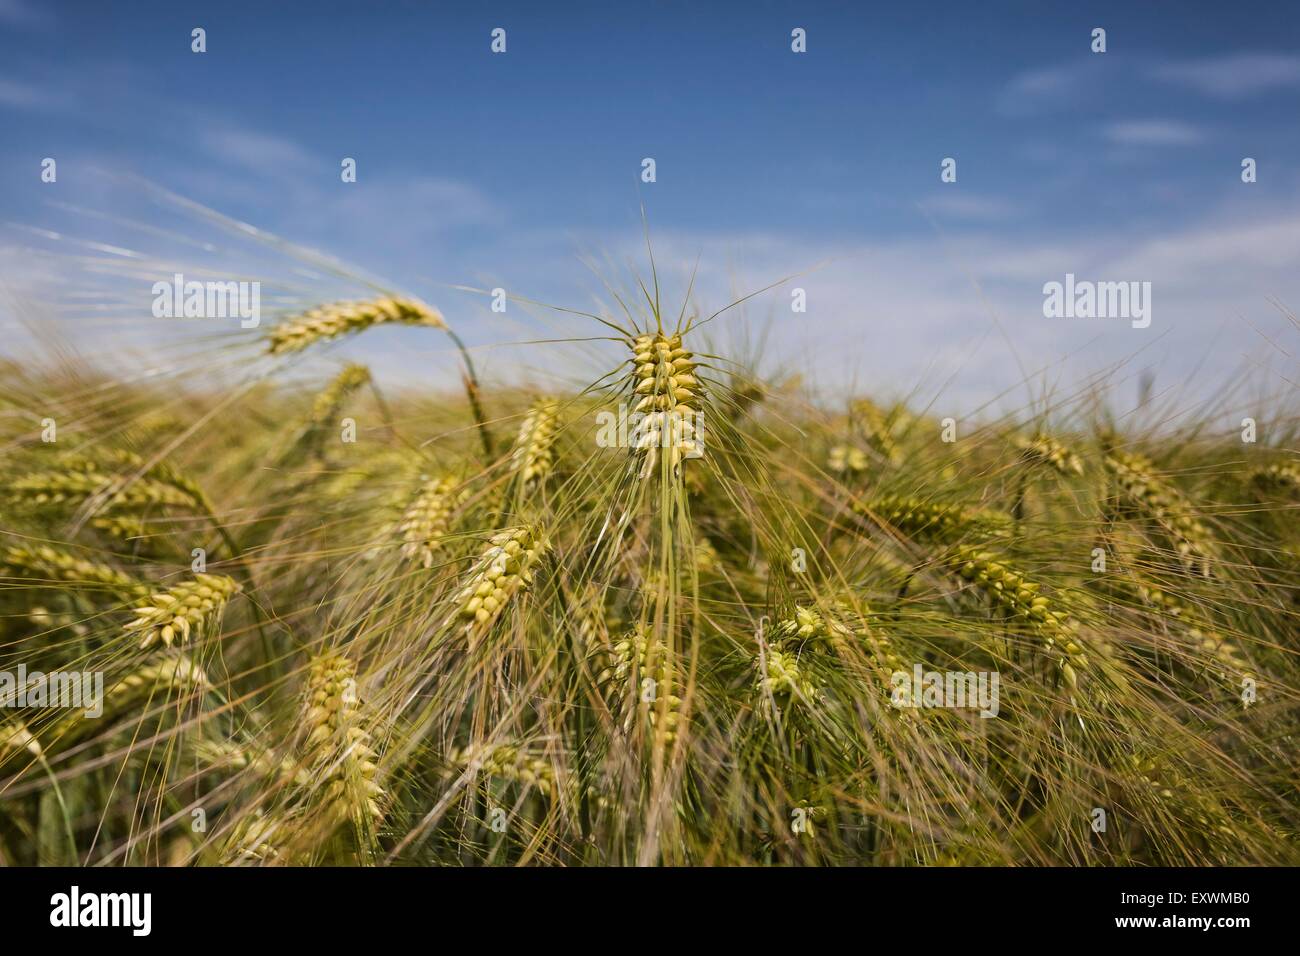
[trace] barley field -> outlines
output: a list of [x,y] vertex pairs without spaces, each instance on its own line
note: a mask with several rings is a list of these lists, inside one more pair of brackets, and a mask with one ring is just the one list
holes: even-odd
[[[0,671],[10,675],[0,732],[0,861],[12,865],[536,865],[917,866],[1298,864],[1296,759],[1300,714],[1300,419],[1288,408],[1266,409],[1267,439],[1248,443],[1218,405],[1194,414],[1154,399],[1137,407],[1099,386],[957,421],[908,398],[860,391],[831,398],[727,332],[735,303],[696,303],[689,288],[668,293],[648,266],[642,281],[578,318],[582,363],[541,344],[536,358],[593,370],[573,388],[479,378],[452,315],[392,289],[278,310],[272,321],[152,369],[59,346],[0,365]],[[349,356],[352,345],[392,323],[453,356],[460,373],[393,388]],[[54,707],[58,675],[100,675],[103,690],[73,706]],[[208,373],[214,356],[256,372],[237,382]]]

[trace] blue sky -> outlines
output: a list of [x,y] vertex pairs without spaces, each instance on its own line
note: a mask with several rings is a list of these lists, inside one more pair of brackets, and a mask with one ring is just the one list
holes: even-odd
[[[197,237],[208,225],[181,219],[120,179],[132,175],[386,277],[440,305],[503,372],[514,361],[500,345],[562,328],[536,313],[501,320],[450,284],[503,285],[512,293],[587,309],[601,288],[580,257],[635,260],[640,242],[639,202],[645,201],[666,281],[679,292],[698,257],[700,307],[710,310],[781,277],[807,268],[808,315],[791,315],[787,288],[753,300],[729,330],[770,322],[775,354],[806,373],[897,393],[919,386],[970,406],[1030,376],[1063,387],[1120,362],[1157,368],[1163,385],[1203,384],[1251,369],[1259,392],[1293,389],[1298,332],[1278,307],[1300,310],[1300,8],[1290,3],[991,4],[601,3],[559,4],[52,2],[0,0],[0,211],[8,280],[21,296],[42,276],[69,288],[58,259],[30,260],[33,227],[108,245],[193,262],[135,223]],[[1154,324],[1144,331],[1111,320],[1051,321],[1041,315],[1042,285],[1069,272],[1099,280],[1148,280],[1154,284]],[[358,183],[339,182],[341,157],[357,159]],[[57,157],[59,183],[40,182],[39,162]],[[491,28],[507,29],[507,54],[490,54]],[[639,184],[640,160],[655,157],[658,182]],[[957,158],[957,183],[939,183],[942,158]],[[807,29],[808,53],[790,52],[791,28]],[[1240,161],[1256,158],[1259,182],[1241,183]],[[1092,28],[1107,29],[1107,53],[1089,51]],[[191,53],[190,30],[206,29],[208,53]]]

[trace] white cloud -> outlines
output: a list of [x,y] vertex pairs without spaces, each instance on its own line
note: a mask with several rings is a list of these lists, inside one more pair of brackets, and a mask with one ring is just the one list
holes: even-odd
[[27,27],[45,27],[52,21],[47,9],[39,8],[25,0],[0,0],[0,21],[14,26]]
[[1125,146],[1167,146],[1190,145],[1202,142],[1205,137],[1199,128],[1181,121],[1164,119],[1146,119],[1114,122],[1105,127],[1102,133],[1110,142]]
[[296,143],[285,138],[231,125],[200,122],[198,128],[199,146],[205,152],[224,162],[274,176],[293,175],[318,160]]
[[45,110],[62,109],[68,105],[70,99],[66,94],[41,83],[31,83],[13,80],[0,77],[0,106],[25,110]]
[[1019,205],[1003,198],[975,195],[950,189],[922,200],[919,204],[923,211],[940,218],[949,218],[973,221],[995,221],[1004,220],[1013,216],[1019,211]]
[[1300,54],[1241,53],[1232,55],[1164,64],[1151,71],[1156,78],[1192,89],[1207,95],[1224,99],[1237,99],[1277,89],[1300,90]]

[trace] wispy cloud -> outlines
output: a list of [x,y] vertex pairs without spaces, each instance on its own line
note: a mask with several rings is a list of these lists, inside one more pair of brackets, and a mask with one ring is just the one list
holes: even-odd
[[1158,79],[1195,90],[1206,95],[1223,99],[1237,99],[1280,89],[1300,90],[1300,54],[1240,53],[1232,55],[1167,63],[1155,68],[1151,74]]
[[919,205],[924,212],[938,217],[987,222],[1005,220],[1017,214],[1020,208],[1018,204],[1006,199],[988,196],[982,196],[948,191],[921,200]]
[[1083,104],[1092,100],[1103,101],[1111,87],[1127,82],[1130,73],[1121,64],[1109,61],[1105,55],[1091,55],[1048,67],[1030,69],[1014,75],[1000,90],[995,105],[1000,114],[1014,116],[1027,116]]
[[42,28],[51,24],[52,18],[47,7],[39,7],[25,0],[0,0],[0,22],[13,26],[33,28]]
[[67,94],[41,83],[27,82],[0,77],[0,107],[13,109],[39,111],[61,109],[68,105],[70,98]]
[[1150,146],[1159,147],[1197,144],[1204,141],[1205,135],[1199,128],[1181,121],[1165,119],[1145,119],[1115,122],[1106,126],[1103,131],[1105,138],[1115,144],[1125,146]]
[[202,149],[217,159],[236,166],[274,175],[291,175],[312,164],[315,160],[306,149],[286,138],[241,127],[203,123],[198,128],[199,143]]

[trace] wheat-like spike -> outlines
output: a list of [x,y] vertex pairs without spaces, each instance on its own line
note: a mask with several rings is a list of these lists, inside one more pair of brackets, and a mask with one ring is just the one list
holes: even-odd
[[779,645],[813,642],[830,646],[852,634],[851,630],[841,622],[827,618],[816,609],[796,605],[794,617],[780,620],[773,629],[772,643]]
[[1256,487],[1266,491],[1274,491],[1293,495],[1300,491],[1300,465],[1289,463],[1278,463],[1270,466],[1253,470],[1248,476],[1248,482]]
[[640,397],[633,411],[644,416],[637,422],[630,439],[634,455],[643,458],[641,477],[648,477],[658,459],[658,449],[663,448],[674,476],[685,458],[697,458],[703,455],[701,384],[694,373],[697,366],[692,353],[682,348],[682,335],[665,336],[661,333],[647,333],[632,340],[634,394]]
[[612,629],[610,622],[605,613],[604,602],[598,589],[592,583],[586,583],[576,595],[566,592],[564,624],[573,641],[574,649],[583,654],[594,654],[610,646],[609,634]]
[[1219,677],[1226,680],[1237,675],[1249,673],[1250,667],[1245,661],[1235,643],[1203,621],[1193,607],[1172,594],[1146,582],[1139,582],[1136,588],[1142,600],[1158,609],[1164,614],[1182,624],[1186,636],[1196,643],[1197,650],[1218,662],[1221,667]]
[[101,719],[86,719],[80,712],[69,715],[56,727],[47,740],[47,746],[67,745],[90,733],[106,720],[135,709],[142,701],[157,698],[159,689],[208,692],[214,689],[205,671],[184,654],[176,654],[145,665],[123,676],[104,691]]
[[1122,496],[1140,511],[1154,520],[1171,537],[1185,567],[1198,569],[1204,574],[1209,574],[1209,561],[1214,555],[1214,549],[1209,532],[1185,503],[1180,493],[1157,474],[1153,464],[1143,456],[1112,449],[1104,458],[1105,465],[1116,477]]
[[[885,630],[845,608],[843,615],[827,616],[817,609],[796,605],[794,617],[780,620],[771,631],[770,646],[784,656],[782,664],[792,656],[810,651],[820,653],[838,651],[851,641],[862,643],[872,654],[882,686],[887,685],[891,674],[908,669]],[[894,711],[902,720],[912,720],[916,712],[908,708],[899,708]],[[850,627],[844,620],[857,620],[857,627]],[[810,680],[815,688],[817,682]]]
[[210,769],[249,770],[265,778],[306,785],[308,781],[306,770],[295,760],[288,758],[276,760],[267,752],[242,746],[232,741],[201,738],[193,743],[195,756]]
[[869,465],[869,460],[865,452],[855,446],[842,444],[831,447],[828,454],[827,467],[831,472],[857,474],[867,471]]
[[270,329],[267,336],[269,354],[276,355],[298,351],[320,342],[359,332],[376,325],[391,323],[426,326],[444,330],[448,327],[442,315],[436,310],[415,300],[384,297],[370,301],[352,301],[327,304],[280,323]]
[[899,464],[903,459],[903,455],[893,436],[894,422],[873,401],[861,399],[852,403],[851,410],[862,421],[862,430],[866,437],[874,443],[881,454],[892,464]]
[[[120,479],[93,471],[70,471],[65,473],[49,472],[29,474],[14,480],[9,486],[10,496],[37,506],[50,504],[71,503],[84,501],[111,488]],[[139,507],[155,505],[193,507],[195,502],[192,495],[162,482],[145,478],[133,482],[113,494],[109,501],[110,506],[125,507]]]
[[532,404],[520,427],[510,466],[526,486],[544,479],[554,467],[553,445],[555,440],[558,426],[559,402],[552,398],[544,396]]
[[9,547],[0,553],[0,567],[18,574],[38,575],[53,581],[100,586],[132,595],[148,594],[148,587],[131,576],[111,566],[83,559],[67,552],[45,545],[39,545],[32,547]]
[[93,518],[90,525],[105,535],[123,543],[133,543],[139,539],[148,537],[149,533],[143,521],[137,517],[125,515],[110,515]]
[[1040,432],[1030,438],[1018,437],[1016,443],[1022,457],[1028,463],[1047,466],[1064,475],[1082,475],[1084,471],[1083,463],[1079,456],[1065,444],[1050,436]]
[[0,721],[0,764],[9,754],[20,751],[25,751],[33,756],[41,756],[43,751],[39,741],[30,733],[22,722],[17,720]]
[[371,372],[365,365],[350,363],[344,367],[334,379],[320,392],[314,397],[311,418],[313,423],[319,425],[332,421],[349,397],[371,381]]
[[818,686],[801,668],[796,654],[770,647],[754,661],[759,674],[756,680],[756,690],[763,698],[772,697],[784,702],[791,699],[811,701],[817,697]]
[[[145,475],[188,496],[194,508],[210,516],[215,514],[212,503],[199,485],[169,462],[161,461],[146,469]],[[143,461],[132,454],[132,460],[143,466]]]
[[229,599],[240,590],[240,586],[234,579],[224,576],[200,573],[191,581],[186,581],[150,596],[148,604],[135,608],[136,618],[125,626],[128,636],[141,636],[141,648],[146,648],[159,641],[169,647],[178,639],[182,642],[200,638],[206,629],[215,622]]
[[418,559],[423,567],[432,567],[435,554],[443,545],[454,511],[469,497],[468,489],[458,490],[459,480],[452,475],[429,479],[408,506],[398,524],[398,531],[403,541],[402,553],[405,557]]
[[902,496],[889,496],[866,502],[855,502],[851,507],[856,513],[885,522],[914,537],[930,540],[952,540],[965,534],[997,535],[1008,530],[1009,517],[998,512],[956,504],[938,502]]
[[722,571],[723,565],[721,557],[712,541],[701,532],[696,532],[694,536],[694,554],[696,567],[701,574],[716,574]]
[[145,666],[121,678],[106,694],[106,701],[117,700],[124,704],[144,690],[148,690],[159,684],[207,691],[213,688],[205,672],[188,657],[181,653]]
[[361,833],[372,837],[383,819],[382,803],[386,795],[377,781],[377,759],[369,733],[362,720],[360,702],[357,694],[355,664],[340,654],[331,652],[317,656],[310,661],[304,718],[306,758],[313,787],[319,795],[330,821],[335,825],[351,820]]
[[[633,629],[627,636],[616,642],[608,652],[597,650],[598,658],[604,665],[597,677],[597,682],[616,694],[630,691],[636,700],[646,705],[651,725],[661,730],[665,741],[670,742],[674,739],[678,728],[681,699],[672,692],[676,686],[676,675],[671,651],[662,640],[648,639],[640,629]],[[659,722],[659,699],[665,699],[665,717],[661,728]]]
[[517,592],[531,585],[535,566],[548,547],[540,532],[533,528],[522,526],[501,531],[492,537],[468,577],[468,582],[457,595],[460,617],[465,620],[465,631],[472,635],[482,634],[488,630],[509,604]]
[[485,745],[454,750],[449,755],[450,764],[459,769],[470,768],[498,778],[536,788],[547,796],[555,794],[555,781],[553,768],[548,761],[529,752],[527,748],[520,744],[507,743],[493,746]]
[[281,826],[259,808],[241,818],[235,829],[227,840],[220,859],[220,866],[234,866],[246,864],[261,865],[280,861],[281,854],[276,837]]
[[90,718],[82,711],[76,711],[63,718],[48,734],[45,745],[47,749],[64,748],[91,734],[111,720],[125,713],[136,710],[143,701],[158,700],[162,688],[164,699],[174,690],[209,692],[214,689],[206,673],[185,655],[176,654],[145,665],[123,676],[105,689],[98,718]]
[[1232,819],[1224,810],[1221,804],[1174,767],[1159,757],[1141,753],[1129,755],[1129,766],[1143,785],[1155,796],[1163,802],[1176,804],[1180,801],[1189,811],[1189,815],[1210,834],[1237,840],[1239,836],[1232,826]]
[[1039,594],[1040,586],[993,554],[970,546],[958,546],[949,561],[960,576],[973,584],[989,597],[992,602],[1032,628],[1043,640],[1046,651],[1060,666],[1067,683],[1077,689],[1077,673],[1074,667],[1087,667],[1087,660],[1076,636],[1076,626],[1067,613],[1053,608],[1051,599]]

